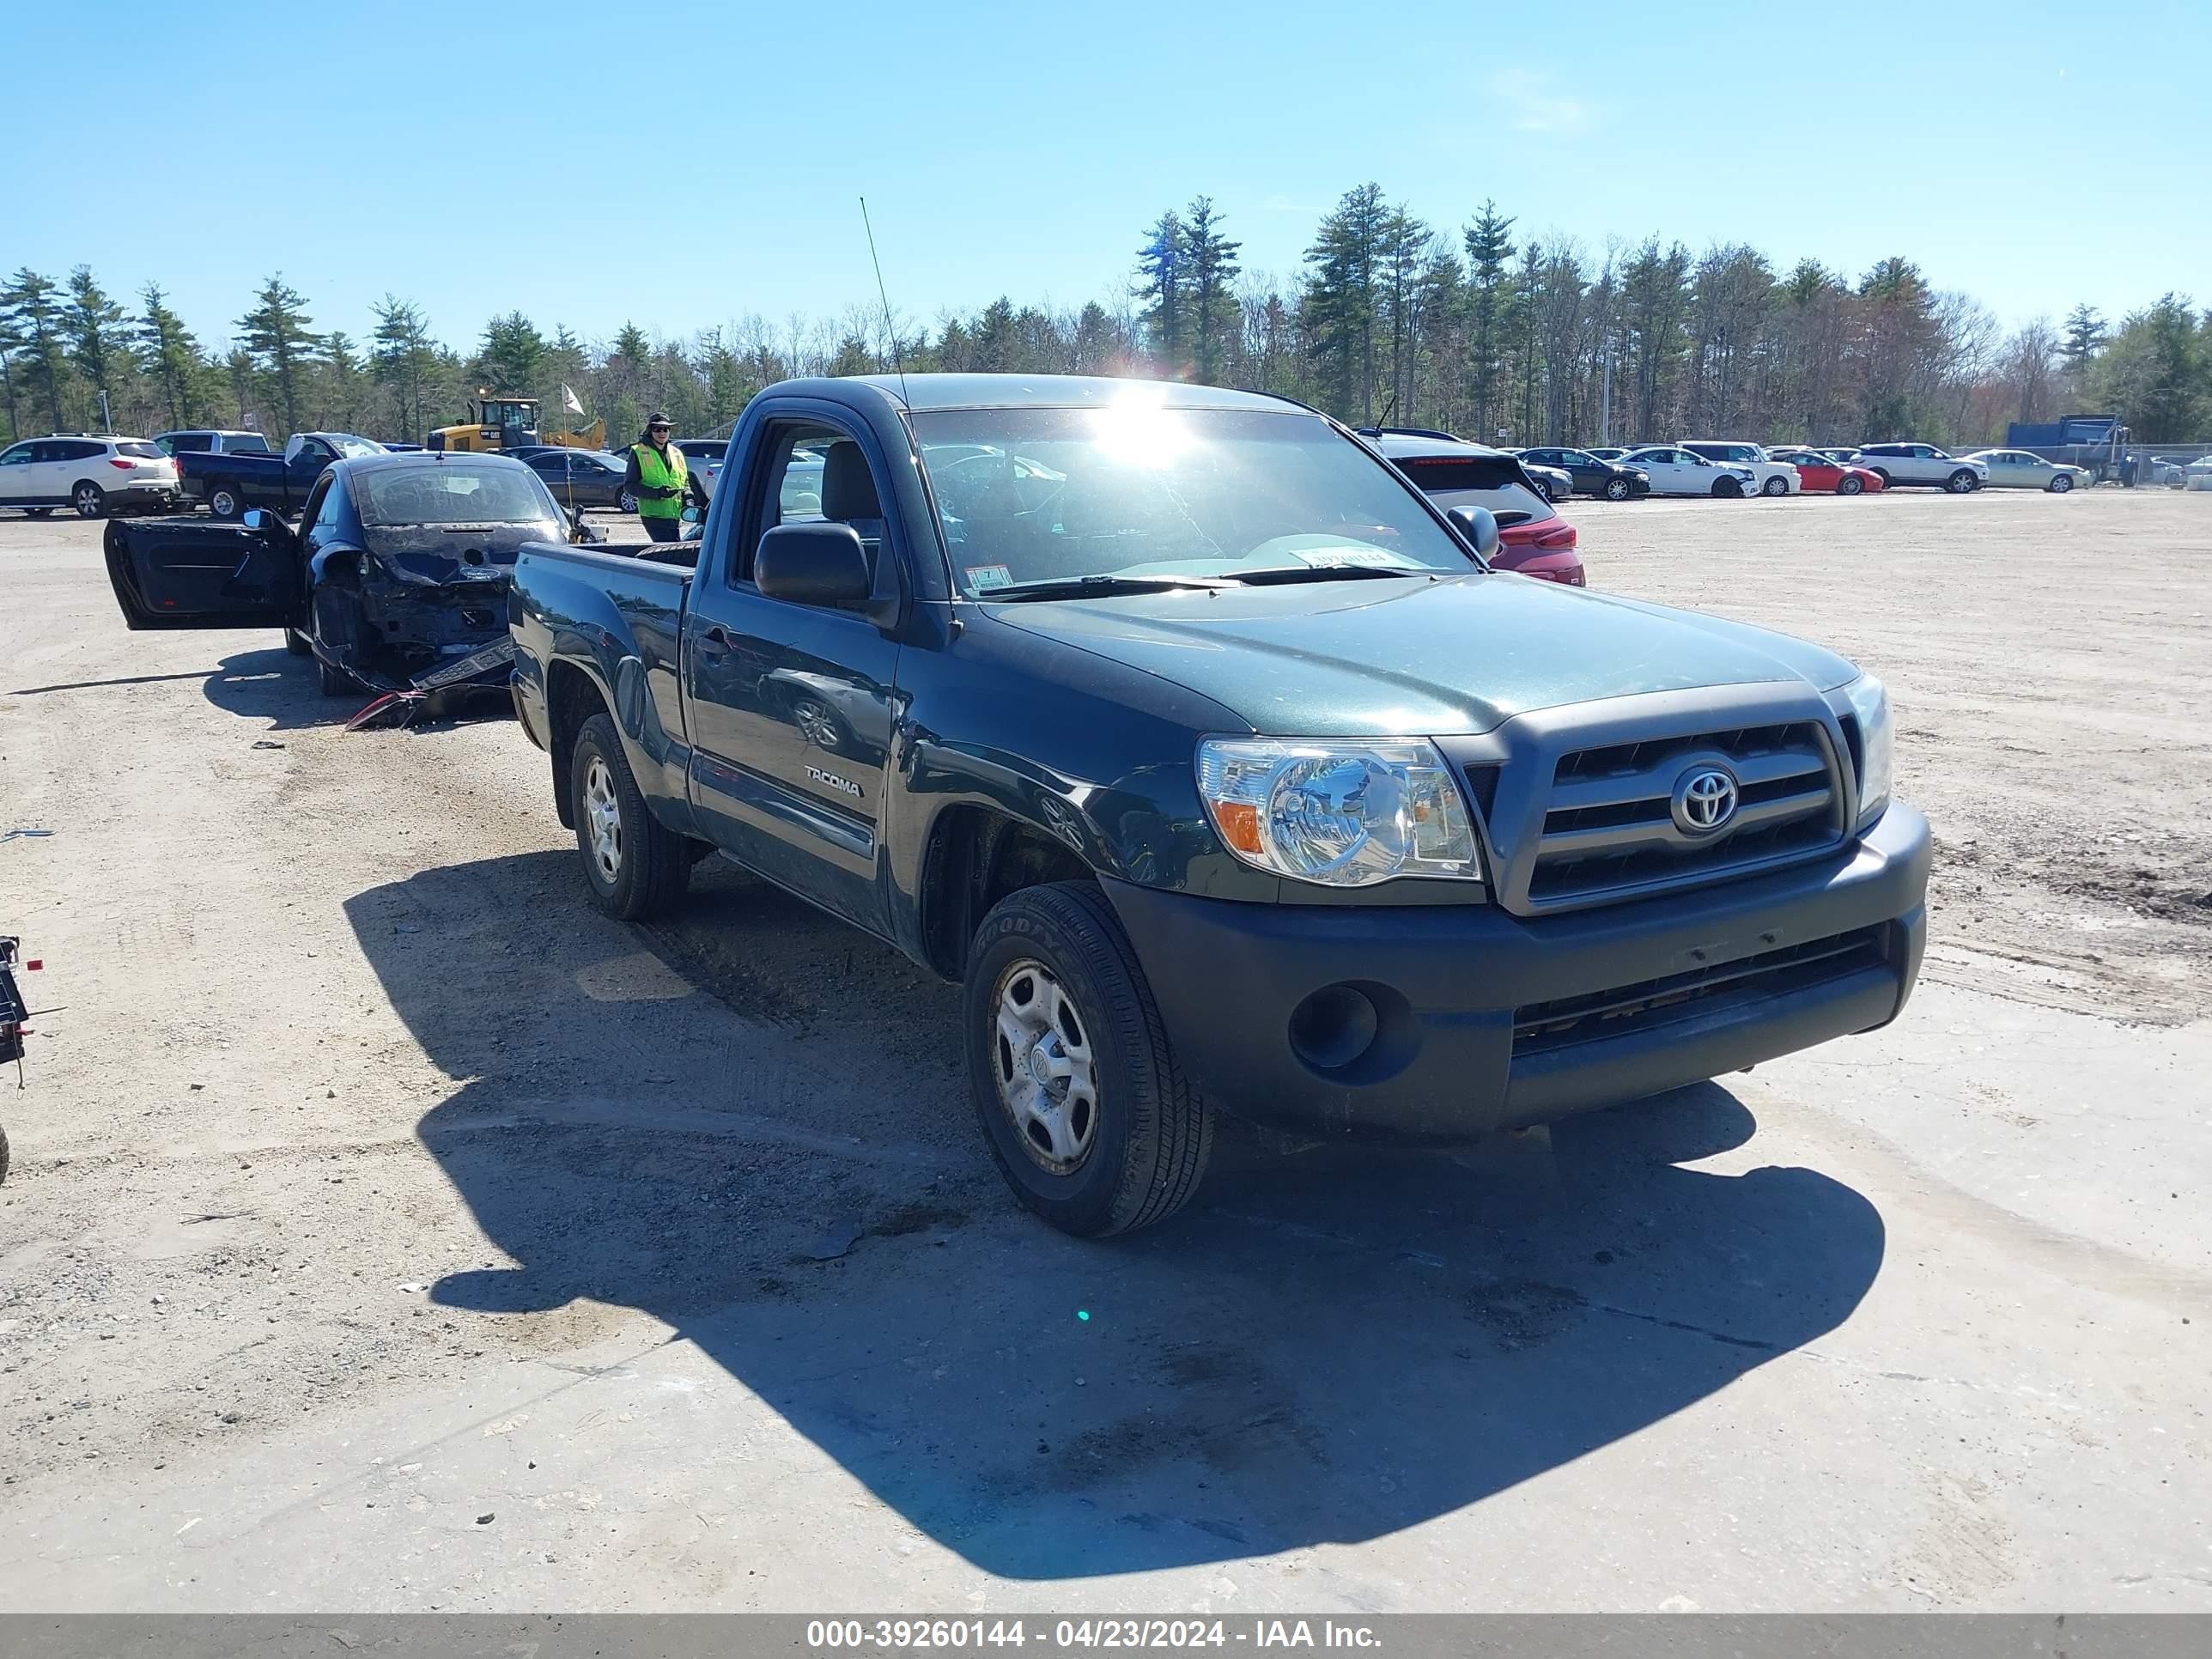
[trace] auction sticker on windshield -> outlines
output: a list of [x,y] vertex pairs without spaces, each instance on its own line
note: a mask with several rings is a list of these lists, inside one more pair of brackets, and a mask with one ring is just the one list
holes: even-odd
[[1284,552],[1309,566],[1325,568],[1353,566],[1389,568],[1424,568],[1419,562],[1391,550],[1365,544],[1340,542],[1320,538],[1284,538],[1270,544],[1267,550]]
[[1013,579],[1010,568],[1003,564],[964,567],[963,573],[972,591],[979,592],[1012,586]]

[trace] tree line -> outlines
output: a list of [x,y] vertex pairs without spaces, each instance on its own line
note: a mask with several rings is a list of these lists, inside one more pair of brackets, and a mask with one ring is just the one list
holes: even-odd
[[[100,427],[132,433],[253,422],[274,434],[319,428],[420,442],[430,428],[467,418],[465,399],[477,388],[538,397],[548,431],[601,417],[618,443],[659,407],[685,433],[726,432],[756,391],[793,374],[944,370],[1144,374],[1280,392],[1355,422],[1434,426],[1515,445],[1661,441],[1686,434],[1826,444],[1907,437],[1955,445],[2001,441],[2007,423],[2077,411],[2119,414],[2146,444],[2212,436],[2212,318],[2175,293],[2112,324],[2084,303],[2059,325],[2037,319],[2007,333],[1971,295],[1936,289],[1911,259],[1892,256],[1855,275],[1805,258],[1785,269],[1749,245],[1722,243],[1699,252],[1656,235],[1593,250],[1561,234],[1527,234],[1488,200],[1453,228],[1437,228],[1370,183],[1349,191],[1322,216],[1298,270],[1282,276],[1246,270],[1227,216],[1203,194],[1144,228],[1126,287],[1077,308],[1018,306],[1008,297],[925,323],[855,305],[836,317],[744,318],[675,341],[630,323],[602,342],[512,312],[492,319],[465,351],[441,340],[418,304],[391,294],[373,307],[362,335],[317,326],[307,299],[276,274],[264,281],[225,341],[201,342],[153,281],[123,304],[83,265],[60,279],[25,268],[0,286],[0,386],[7,436]],[[564,413],[564,387],[585,406],[581,419]]]

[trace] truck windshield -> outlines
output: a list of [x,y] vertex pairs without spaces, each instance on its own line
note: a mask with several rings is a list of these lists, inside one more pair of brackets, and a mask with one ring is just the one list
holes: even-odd
[[560,524],[559,512],[538,477],[520,466],[473,466],[447,462],[429,466],[399,466],[368,471],[356,479],[356,499],[365,526],[374,527],[455,524]]
[[1133,400],[1102,408],[1003,409],[919,412],[912,420],[958,581],[970,597],[1029,584],[1075,582],[1087,577],[1243,577],[1259,570],[1324,570],[1351,566],[1465,574],[1474,562],[1390,468],[1311,415],[1289,410],[1180,409]]

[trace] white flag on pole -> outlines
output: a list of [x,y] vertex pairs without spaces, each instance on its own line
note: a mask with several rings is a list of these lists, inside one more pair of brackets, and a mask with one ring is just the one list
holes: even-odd
[[571,388],[564,383],[562,388],[563,404],[568,411],[580,416],[585,412],[583,405]]

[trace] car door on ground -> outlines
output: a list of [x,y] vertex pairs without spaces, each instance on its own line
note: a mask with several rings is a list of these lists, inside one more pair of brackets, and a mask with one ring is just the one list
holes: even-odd
[[887,496],[885,464],[860,434],[799,412],[763,427],[756,442],[768,457],[744,501],[721,503],[683,622],[686,714],[692,727],[692,801],[720,842],[751,866],[835,913],[879,933],[888,926],[888,902],[878,878],[878,841],[892,725],[897,647],[859,613],[787,603],[763,596],[751,582],[752,555],[762,536],[781,523],[831,520],[852,525],[874,563],[902,554],[881,503]]

